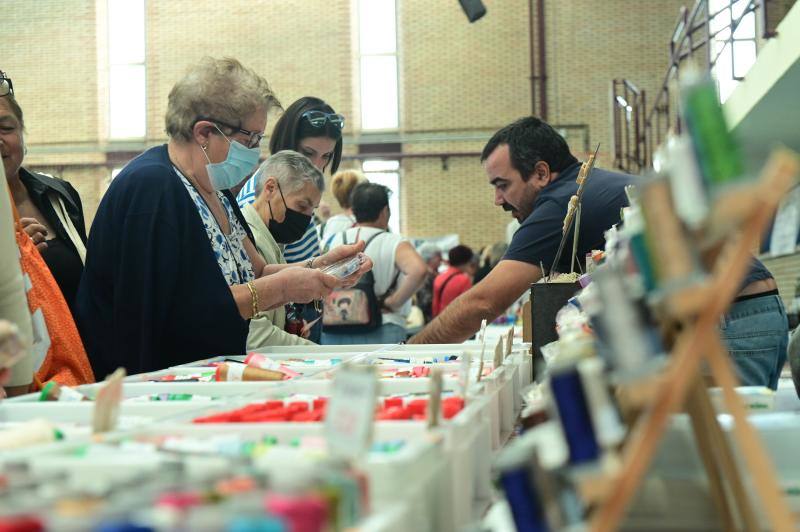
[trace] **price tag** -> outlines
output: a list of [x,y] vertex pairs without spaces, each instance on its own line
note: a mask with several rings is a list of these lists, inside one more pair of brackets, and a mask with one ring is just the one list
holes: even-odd
[[427,415],[428,427],[431,428],[438,426],[441,407],[441,398],[443,385],[442,372],[441,368],[434,367],[431,372],[430,377],[430,384],[428,408]]
[[99,391],[95,400],[93,420],[93,433],[98,434],[115,430],[118,420],[119,406],[122,399],[122,390],[123,380],[126,375],[125,368],[118,368],[111,376],[107,377],[105,385]]
[[331,453],[344,458],[357,458],[370,448],[375,411],[378,382],[373,368],[369,366],[355,366],[348,364],[343,366],[337,371],[333,384],[333,391],[327,410],[325,425],[325,435]]
[[515,329],[513,325],[512,325],[509,330],[507,334],[507,338],[505,350],[505,358],[511,354],[513,348],[514,334]]
[[467,401],[467,391],[469,384],[469,380],[471,364],[471,353],[467,351],[462,354],[459,369],[459,384],[461,388],[462,397]]
[[504,337],[501,335],[498,339],[495,349],[493,364],[493,370],[496,371],[502,366],[504,358]]
[[481,343],[481,351],[480,362],[476,379],[476,382],[480,382],[482,378],[483,369],[484,365],[484,360],[486,341],[486,334],[487,320],[483,319],[481,325],[480,333]]

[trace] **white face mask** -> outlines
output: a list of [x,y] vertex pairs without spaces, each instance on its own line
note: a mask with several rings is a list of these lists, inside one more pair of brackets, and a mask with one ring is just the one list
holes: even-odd
[[241,183],[257,165],[260,157],[260,151],[258,147],[248,148],[236,140],[231,141],[217,126],[218,130],[229,143],[229,150],[225,161],[218,163],[211,163],[204,147],[203,152],[208,161],[206,167],[212,187],[218,191],[230,189]]

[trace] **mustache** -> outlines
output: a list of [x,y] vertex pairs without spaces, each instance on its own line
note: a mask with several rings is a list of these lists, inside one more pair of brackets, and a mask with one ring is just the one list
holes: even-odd
[[503,210],[507,212],[511,212],[516,211],[516,208],[513,206],[509,204],[504,202],[501,207],[502,207]]

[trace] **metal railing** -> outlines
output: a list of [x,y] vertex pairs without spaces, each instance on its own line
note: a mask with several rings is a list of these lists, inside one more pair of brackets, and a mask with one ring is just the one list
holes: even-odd
[[[761,37],[766,40],[776,34],[769,26],[767,11],[768,0],[749,0],[745,6],[741,0],[728,0],[724,6],[711,13],[708,0],[697,0],[691,9],[681,8],[669,42],[669,64],[662,84],[655,94],[650,110],[646,109],[645,91],[638,89],[636,85],[627,79],[616,79],[612,81],[611,101],[613,118],[615,167],[628,172],[640,171],[652,166],[652,156],[656,147],[661,144],[669,132],[681,132],[681,122],[678,112],[676,84],[682,67],[689,63],[710,72],[726,51],[730,49],[731,72],[735,73],[735,42],[755,41],[754,37],[741,38],[737,36],[737,30],[751,13],[759,12],[758,21]],[[725,15],[726,10],[729,22],[725,24],[711,24],[715,19]],[[739,76],[733,79],[743,79]]]

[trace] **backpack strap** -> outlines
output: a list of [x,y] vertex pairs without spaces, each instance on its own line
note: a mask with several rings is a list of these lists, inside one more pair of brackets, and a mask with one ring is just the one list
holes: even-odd
[[448,283],[452,280],[459,275],[460,272],[459,272],[452,275],[445,280],[440,288],[439,288],[438,292],[438,296],[440,303],[445,289]]

